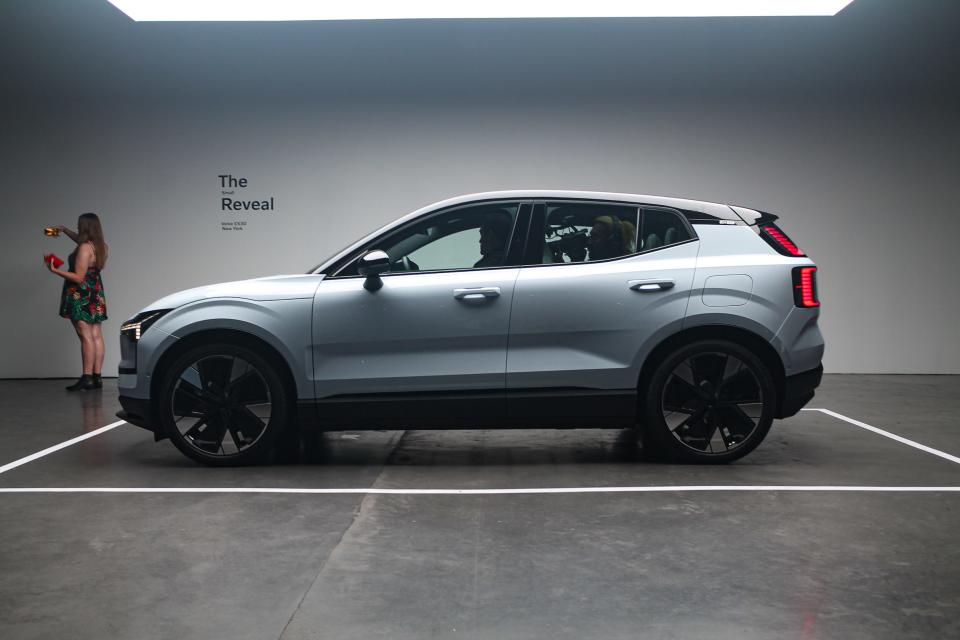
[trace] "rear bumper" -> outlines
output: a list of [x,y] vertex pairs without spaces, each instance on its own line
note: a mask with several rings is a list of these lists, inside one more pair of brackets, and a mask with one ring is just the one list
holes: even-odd
[[799,374],[786,377],[784,381],[783,389],[775,417],[780,419],[791,417],[800,411],[815,395],[815,390],[820,384],[823,372],[822,364],[813,369]]
[[149,399],[135,398],[120,395],[118,399],[123,409],[115,414],[121,419],[131,424],[138,426],[154,433],[155,439],[160,441],[161,437],[156,428],[156,422],[154,417]]

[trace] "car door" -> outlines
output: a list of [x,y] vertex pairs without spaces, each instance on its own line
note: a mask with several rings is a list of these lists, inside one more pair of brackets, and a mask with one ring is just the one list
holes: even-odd
[[[522,207],[517,201],[470,205],[430,215],[370,243],[360,253],[379,248],[390,256],[391,270],[381,275],[382,287],[364,287],[365,280],[351,266],[321,282],[316,294],[313,313],[313,357],[314,381],[321,422],[340,421],[354,426],[419,425],[457,426],[479,417],[493,424],[503,419],[507,338],[515,281],[519,273],[519,250],[508,247]],[[494,237],[494,248],[483,246],[483,238]],[[529,221],[529,205],[525,205],[523,223]]]
[[525,263],[517,279],[510,330],[507,366],[508,418],[516,426],[597,426],[601,420],[612,426],[629,426],[635,418],[637,381],[644,355],[664,336],[678,329],[682,324],[694,274],[698,246],[691,227],[678,212],[666,209],[590,202],[547,202],[535,206]]

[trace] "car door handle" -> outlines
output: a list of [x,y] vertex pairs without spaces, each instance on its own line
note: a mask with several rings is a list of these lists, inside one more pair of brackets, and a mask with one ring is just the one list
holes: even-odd
[[632,280],[628,282],[629,287],[631,290],[643,292],[654,292],[667,290],[673,288],[675,285],[675,281],[671,279],[650,279],[646,280]]
[[454,290],[454,298],[458,300],[476,300],[488,298],[495,298],[500,296],[501,292],[500,287],[480,287],[478,288],[463,288]]

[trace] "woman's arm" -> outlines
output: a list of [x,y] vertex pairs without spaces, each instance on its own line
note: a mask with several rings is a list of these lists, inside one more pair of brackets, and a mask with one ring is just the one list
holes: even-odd
[[68,237],[76,243],[78,240],[78,234],[63,225],[57,225],[56,229],[58,229]]
[[92,259],[93,251],[89,244],[85,243],[78,248],[75,266],[76,271],[66,271],[58,269],[52,266],[52,262],[45,263],[50,271],[72,282],[79,284],[84,282],[85,276]]

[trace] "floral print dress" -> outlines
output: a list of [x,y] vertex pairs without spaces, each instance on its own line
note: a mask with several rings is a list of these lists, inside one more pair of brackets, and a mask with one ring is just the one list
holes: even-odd
[[[82,321],[90,323],[99,323],[107,319],[106,299],[100,269],[96,267],[89,267],[85,275],[83,282],[79,284],[68,280],[64,282],[61,299],[60,316],[75,321]],[[76,250],[68,258],[69,271],[75,271]]]

